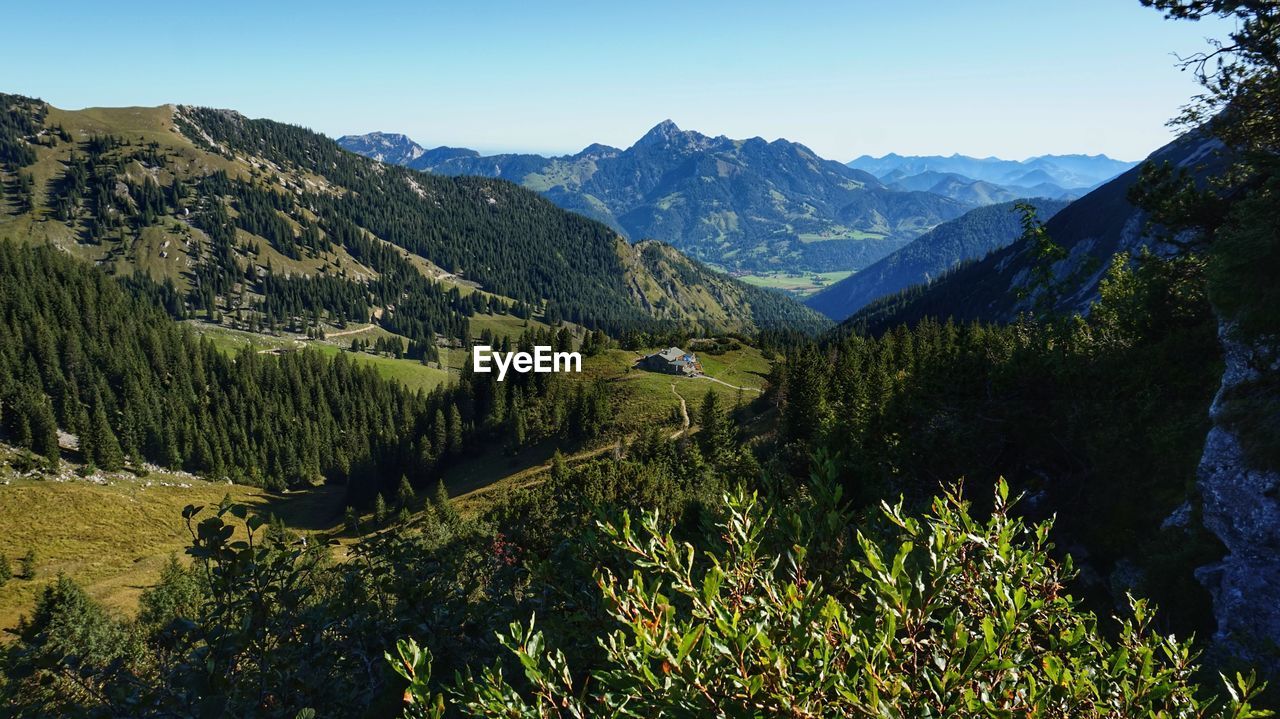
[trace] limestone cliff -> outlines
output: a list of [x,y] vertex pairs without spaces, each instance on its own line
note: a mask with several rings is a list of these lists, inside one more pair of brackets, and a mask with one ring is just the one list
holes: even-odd
[[1200,568],[1195,576],[1212,593],[1217,629],[1212,639],[1216,650],[1255,667],[1272,678],[1280,676],[1280,472],[1251,466],[1238,432],[1229,420],[1232,391],[1269,373],[1280,372],[1280,362],[1273,348],[1262,342],[1246,342],[1234,337],[1229,322],[1219,325],[1225,364],[1222,382],[1210,410],[1213,426],[1208,433],[1196,480],[1203,501],[1203,524],[1226,545],[1227,553],[1219,562]]

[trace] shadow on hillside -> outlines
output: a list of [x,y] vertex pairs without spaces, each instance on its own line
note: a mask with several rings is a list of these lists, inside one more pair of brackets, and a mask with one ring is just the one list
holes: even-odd
[[345,487],[338,485],[325,485],[319,487],[268,494],[265,503],[257,505],[256,509],[264,513],[277,516],[290,528],[309,531],[341,530],[345,505]]

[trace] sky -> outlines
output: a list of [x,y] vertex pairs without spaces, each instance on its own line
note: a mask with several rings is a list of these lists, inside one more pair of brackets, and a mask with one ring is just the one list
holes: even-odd
[[205,3],[71,2],[9,4],[3,13],[10,30],[0,47],[0,91],[37,96],[61,108],[185,103],[235,109],[247,115],[300,124],[334,137],[378,130],[405,133],[426,147],[461,146],[488,152],[571,153],[595,141],[626,148],[663,118],[712,136],[787,138],[807,145],[825,158],[846,161],[863,154],[964,154],[1018,159],[1045,153],[1104,153],[1124,160],[1138,160],[1173,137],[1165,123],[1197,90],[1192,76],[1177,69],[1174,53],[1188,55],[1230,29],[1224,22],[1173,22],[1134,0],[954,0],[791,2],[669,0],[569,2],[324,2]]

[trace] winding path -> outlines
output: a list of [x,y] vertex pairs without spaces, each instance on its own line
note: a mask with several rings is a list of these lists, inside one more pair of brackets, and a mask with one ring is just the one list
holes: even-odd
[[691,422],[690,417],[688,413],[686,400],[680,395],[676,389],[676,384],[672,383],[670,386],[673,393],[679,398],[680,404],[680,409],[682,421],[682,428],[671,435],[671,438],[674,439],[680,436],[689,430]]
[[359,333],[374,328],[374,324],[369,324],[362,327],[332,332],[326,332],[324,339],[325,339]]
[[709,381],[714,382],[733,389],[744,391],[750,391],[762,394],[763,390],[753,387],[745,387],[733,385],[722,380],[703,374],[695,376],[695,379],[705,379]]

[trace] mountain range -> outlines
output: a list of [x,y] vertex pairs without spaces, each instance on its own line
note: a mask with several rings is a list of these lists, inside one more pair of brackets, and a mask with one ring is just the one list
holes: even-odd
[[550,158],[531,154],[482,155],[470,149],[443,147],[427,150],[403,137],[379,133],[339,138],[338,143],[351,151],[441,175],[476,175],[510,180],[537,191],[560,206],[601,221],[633,241],[655,239],[667,242],[693,257],[729,270],[842,270],[863,268],[947,219],[956,218],[974,205],[968,200],[889,186],[867,172],[822,158],[803,145],[783,139],[770,142],[758,137],[740,140],[683,130],[669,120],[661,122],[626,150],[594,143],[576,154]]
[[[1022,231],[1021,218],[1016,201],[1000,203],[974,209],[962,216],[939,225],[901,249],[808,298],[804,303],[839,322],[877,299],[895,294],[911,286],[929,282],[966,261],[978,259],[1015,241]],[[1047,221],[1068,205],[1066,201],[1040,198],[1028,202],[1036,209],[1038,220]]]
[[[852,282],[840,291],[835,285],[827,290],[833,294],[817,302],[830,316],[856,309],[846,324],[872,332],[904,322],[913,322],[925,316],[1008,323],[1046,298],[1043,288],[1034,287],[1032,268],[1039,262],[1032,247],[1015,242],[938,276],[920,277],[923,283],[869,302],[867,294],[854,291],[861,284]],[[1044,225],[1051,239],[1066,255],[1052,264],[1052,294],[1047,301],[1051,309],[1062,313],[1085,312],[1098,296],[1099,283],[1114,255],[1124,252],[1135,253],[1153,244],[1148,215],[1129,201],[1129,192],[1140,177],[1141,167],[1136,165],[1062,208]],[[1152,153],[1143,163],[1167,164],[1196,176],[1221,168],[1220,141],[1192,131]],[[1064,165],[1081,174],[1093,161],[1111,167],[1096,157],[1068,156]]]
[[[29,98],[0,94],[0,146],[15,167],[13,189],[0,198],[0,239],[50,244],[125,278],[137,270],[171,287],[193,310],[253,329],[293,322],[314,326],[319,316],[334,322],[372,320],[419,347],[425,358],[437,342],[466,341],[469,319],[480,313],[539,315],[553,325],[561,319],[616,333],[688,327],[715,332],[799,327],[814,331],[828,324],[820,315],[787,298],[715,273],[671,249],[652,242],[631,244],[605,225],[561,209],[535,193],[502,180],[477,177],[447,177],[384,164],[342,150],[333,140],[296,126],[245,117],[233,111],[172,105],[150,108],[93,108],[69,112]],[[387,137],[381,147],[398,153],[398,139]]]
[[891,153],[878,158],[864,155],[848,163],[851,167],[869,172],[891,187],[929,191],[950,196],[951,188],[978,183],[998,186],[1011,196],[1003,199],[1040,196],[1061,199],[1072,199],[1132,168],[1138,163],[1117,160],[1102,154],[1040,155],[1017,161],[992,157],[978,158],[957,154],[949,156],[905,156]]

